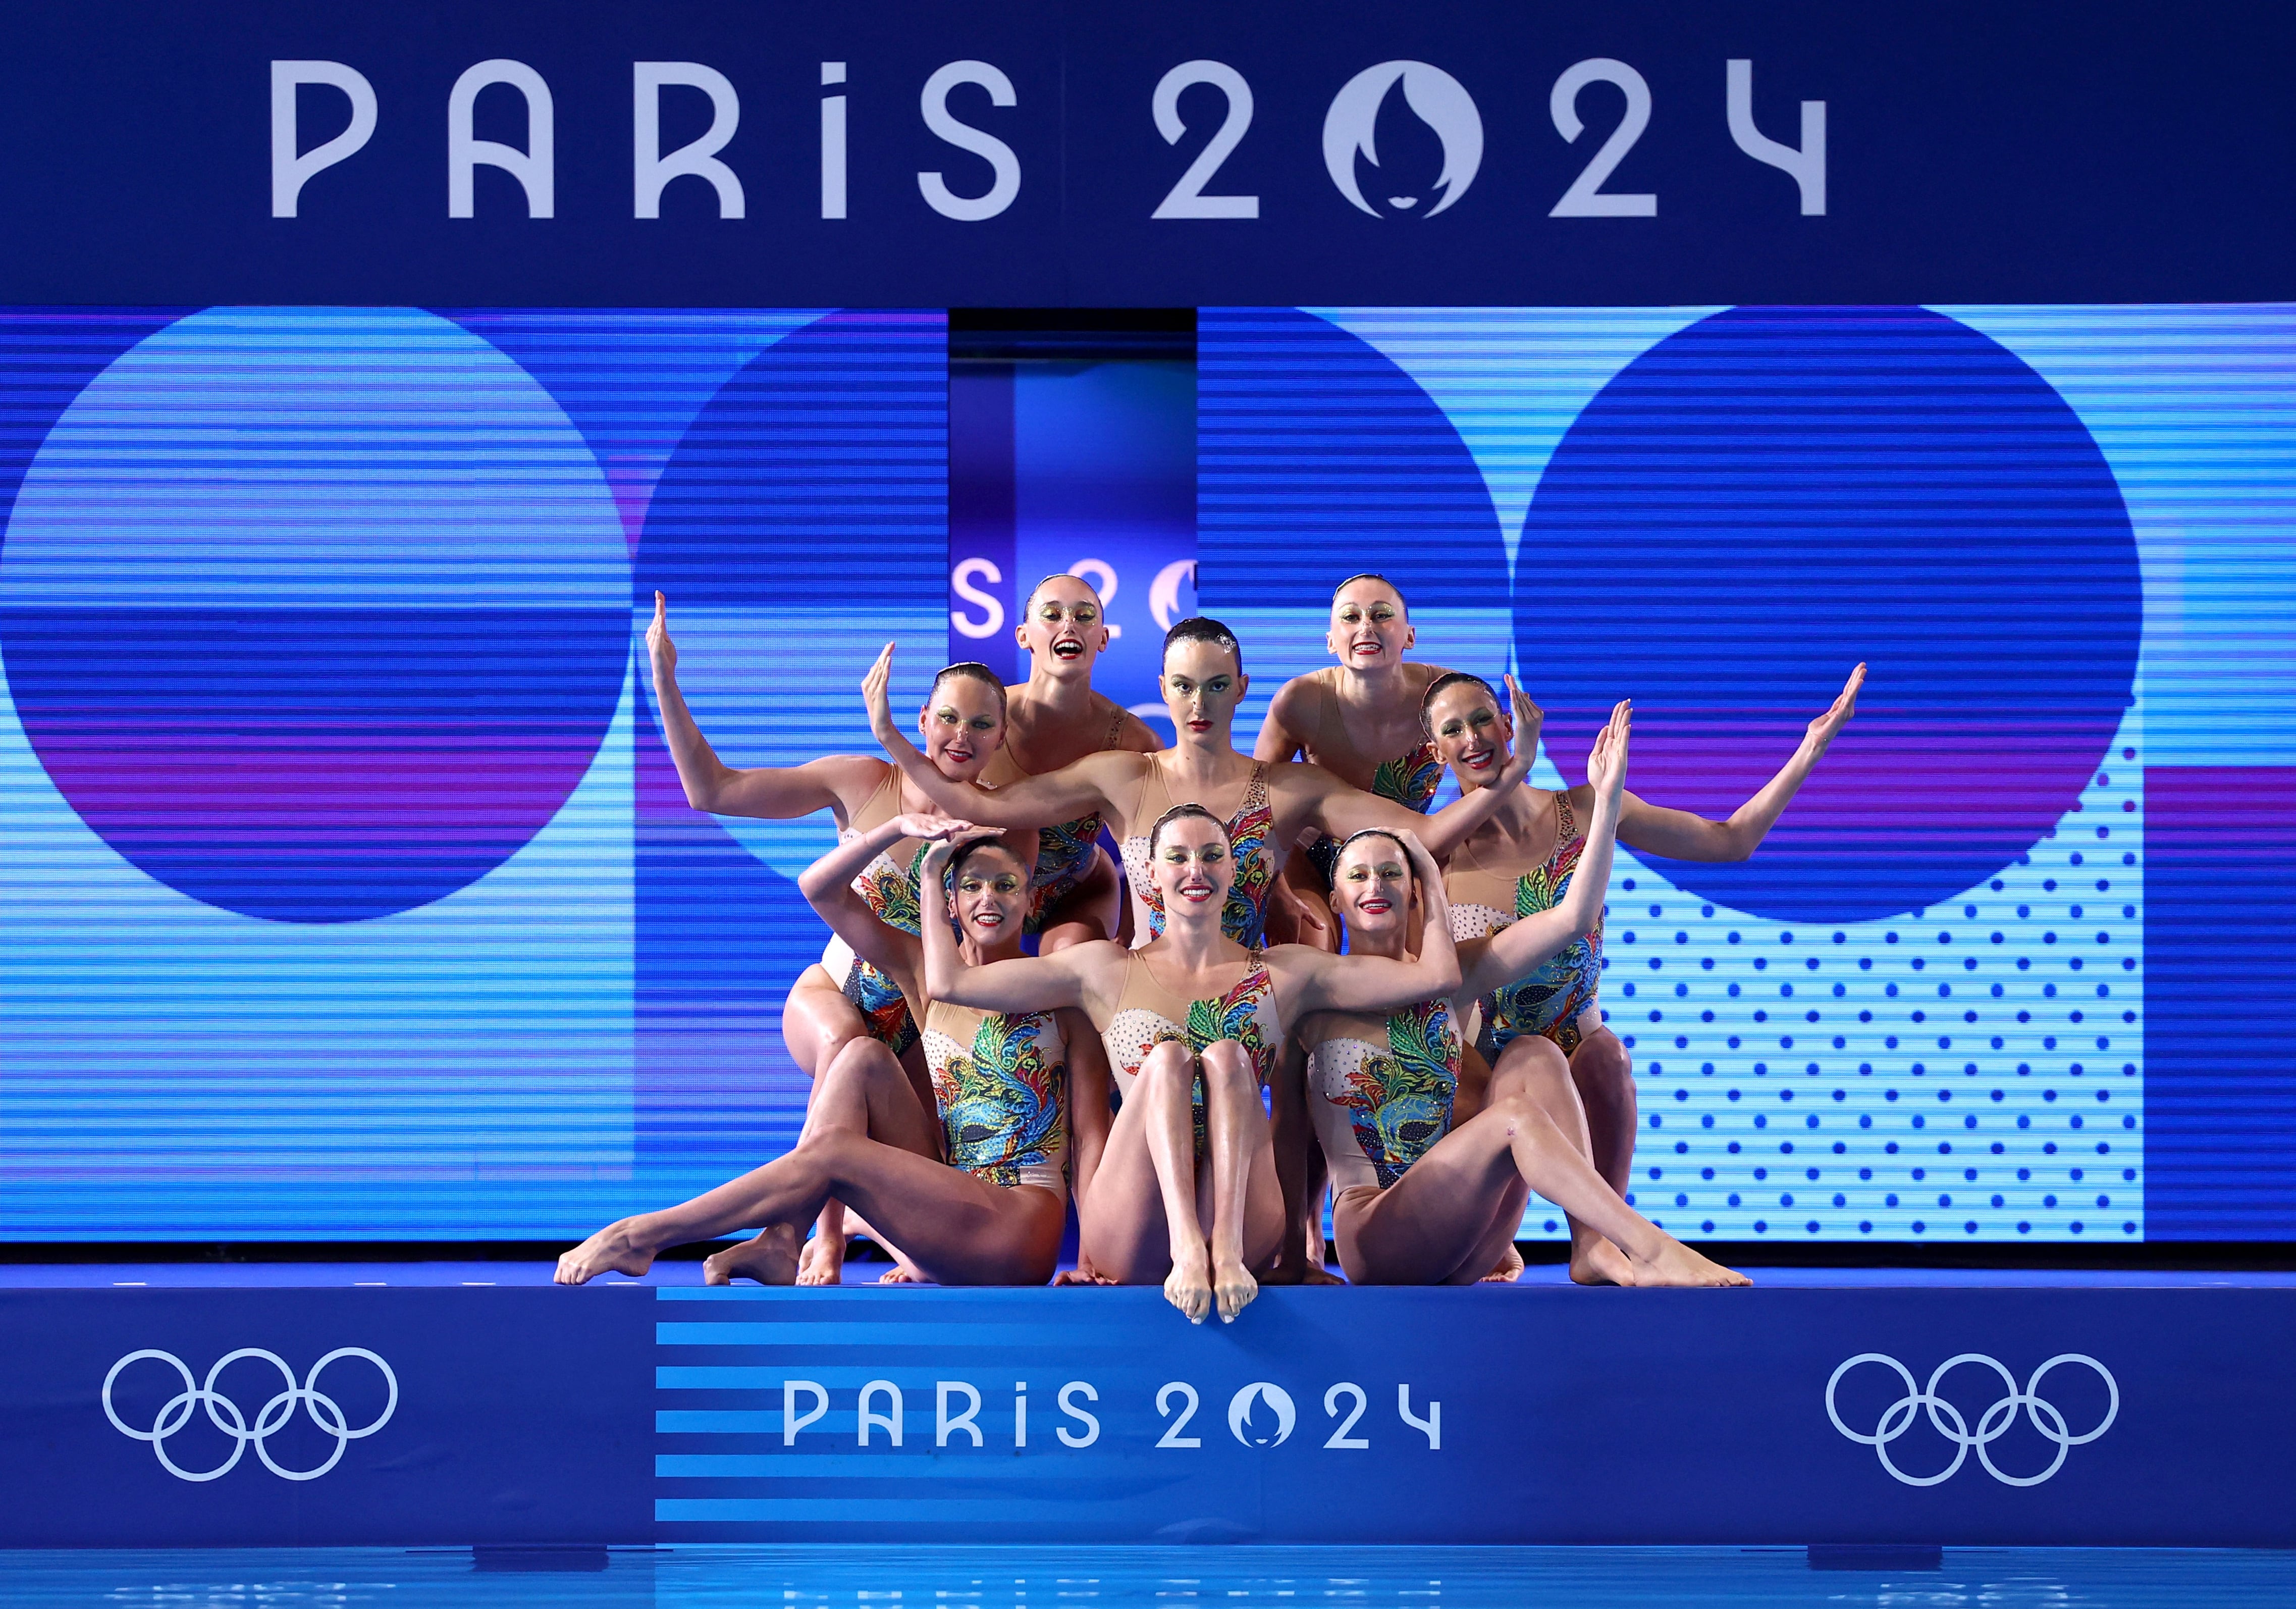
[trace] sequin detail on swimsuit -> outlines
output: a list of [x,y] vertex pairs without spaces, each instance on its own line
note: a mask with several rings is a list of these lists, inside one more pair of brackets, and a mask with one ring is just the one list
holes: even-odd
[[[1368,792],[1423,815],[1427,813],[1441,782],[1443,768],[1437,758],[1435,746],[1431,739],[1405,755],[1379,763]],[[1337,858],[1342,841],[1326,835],[1315,841],[1306,852],[1327,887],[1336,882]]]
[[1355,1036],[1327,1039],[1311,1051],[1310,1086],[1319,1096],[1345,1113],[1352,1137],[1382,1190],[1393,1186],[1449,1129],[1463,1048],[1448,998],[1437,998],[1404,1008],[1387,1017],[1384,1049]]
[[918,1042],[918,1030],[906,997],[895,981],[857,956],[840,982],[840,992],[859,1010],[869,1037],[886,1046],[897,1057]]
[[950,1165],[1001,1186],[1025,1184],[1057,1190],[1064,1187],[1062,1167],[1068,1146],[1066,1104],[1067,1071],[1058,1027],[1051,1013],[1009,1014],[977,1013],[936,1002],[929,1011],[923,1040]]
[[[1126,1004],[1137,993],[1153,992],[1177,1009],[1180,1003],[1156,981],[1137,952],[1128,956],[1126,983],[1116,1011],[1103,1036],[1111,1066],[1117,1072],[1119,1094],[1125,1095],[1156,1045],[1169,1041],[1182,1042],[1195,1055],[1221,1039],[1233,1039],[1242,1047],[1262,1088],[1271,1079],[1283,1032],[1277,1019],[1273,982],[1259,948],[1251,949],[1242,978],[1221,996],[1186,1001],[1184,1021],[1176,1021],[1158,1006]],[[1206,1139],[1201,1071],[1193,1088],[1193,1124],[1200,1150]],[[1137,987],[1144,977],[1147,989]]]
[[[1574,940],[1529,975],[1484,997],[1478,1050],[1491,1061],[1515,1038],[1535,1032],[1551,1039],[1568,1055],[1581,1040],[1578,1019],[1595,1003],[1600,977],[1602,928],[1599,919],[1590,934]],[[1553,907],[1565,895],[1587,843],[1565,792],[1554,793],[1558,811],[1557,846],[1544,864],[1521,874],[1515,882],[1512,914],[1469,901],[1453,904],[1454,934],[1459,940],[1498,932],[1516,920]]]
[[1040,830],[1038,852],[1030,891],[1030,907],[1023,931],[1033,933],[1043,928],[1046,912],[1074,891],[1092,866],[1102,825],[1102,818],[1096,814]]
[[1374,774],[1370,792],[1424,815],[1439,786],[1443,770],[1431,739],[1403,756],[1381,762]]
[[[1226,824],[1234,878],[1222,907],[1221,931],[1234,941],[1255,949],[1264,942],[1267,907],[1275,876],[1275,858],[1267,846],[1275,820],[1265,781],[1266,765],[1256,763],[1236,813]],[[1160,936],[1165,931],[1166,915],[1162,899],[1149,874],[1147,840],[1144,831],[1124,842],[1126,866],[1148,912],[1151,935]]]

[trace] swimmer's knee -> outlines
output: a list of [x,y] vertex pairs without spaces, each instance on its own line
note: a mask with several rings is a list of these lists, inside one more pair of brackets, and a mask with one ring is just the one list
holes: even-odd
[[1632,1055],[1617,1035],[1607,1030],[1601,1030],[1586,1038],[1570,1054],[1569,1062],[1574,1075],[1584,1078],[1590,1074],[1615,1076],[1631,1071]]
[[865,1034],[857,1034],[843,1040],[824,1065],[824,1076],[904,1076],[898,1061],[888,1046]]
[[1541,1034],[1523,1034],[1512,1040],[1501,1053],[1494,1070],[1494,1079],[1508,1076],[1527,1077],[1568,1077],[1571,1063],[1558,1046]]
[[1195,1055],[1183,1041],[1177,1039],[1164,1039],[1150,1047],[1141,1064],[1141,1071],[1144,1074],[1152,1071],[1171,1070],[1193,1071]]
[[1559,1137],[1562,1132],[1546,1106],[1526,1090],[1516,1088],[1497,1093],[1484,1109],[1506,1122],[1511,1131],[1527,1129],[1543,1136],[1550,1130]]
[[1256,1073],[1248,1053],[1238,1040],[1226,1038],[1207,1046],[1200,1055],[1208,1081],[1217,1080],[1224,1082],[1242,1080],[1257,1084]]
[[1136,1081],[1142,1085],[1160,1088],[1174,1087],[1185,1099],[1193,1086],[1197,1068],[1197,1057],[1185,1044],[1177,1040],[1165,1040],[1152,1047],[1141,1063]]
[[788,1155],[804,1162],[819,1170],[823,1177],[833,1179],[842,1175],[858,1150],[870,1143],[864,1136],[841,1128],[821,1128],[808,1130]]

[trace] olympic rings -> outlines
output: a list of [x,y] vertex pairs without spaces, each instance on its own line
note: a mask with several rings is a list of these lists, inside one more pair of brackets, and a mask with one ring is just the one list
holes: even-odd
[[[1834,1427],[1851,1441],[1874,1447],[1883,1468],[1900,1482],[1917,1487],[1937,1486],[1958,1472],[1973,1449],[1985,1470],[2003,1484],[2029,1488],[2048,1480],[2062,1468],[2071,1448],[2098,1440],[2116,1420],[2119,1408],[2118,1383],[2102,1363],[2083,1354],[2060,1354],[2040,1364],[2020,1391],[2013,1375],[1998,1360],[1981,1354],[1964,1353],[1949,1358],[1932,1372],[1925,1387],[1917,1388],[1911,1372],[1892,1357],[1869,1352],[1852,1357],[1835,1368],[1825,1390],[1825,1408]],[[2086,1364],[2103,1380],[2109,1393],[2108,1408],[2098,1424],[2087,1433],[2072,1436],[2059,1408],[2038,1396],[2038,1386],[2051,1370],[2066,1363]],[[1836,1390],[1844,1375],[1866,1362],[1882,1365],[1898,1374],[1906,1392],[1882,1413],[1874,1433],[1858,1433],[1843,1422],[1836,1408]],[[1919,1476],[1906,1474],[1892,1464],[1888,1444],[1906,1434],[1921,1411],[1925,1411],[1932,1427],[1956,1448],[1951,1463],[1935,1475]],[[2005,1473],[1990,1458],[1989,1447],[2013,1426],[2021,1408],[2039,1434],[2056,1446],[2055,1457],[2041,1473],[2025,1477]],[[1961,1411],[1937,1393],[1939,1383],[1950,1371],[1965,1363],[1990,1367],[2000,1379],[2006,1393],[1985,1410],[1972,1433]]]
[[[150,1349],[135,1350],[114,1364],[102,1382],[102,1400],[105,1415],[116,1429],[133,1439],[151,1443],[161,1465],[179,1479],[198,1483],[219,1478],[235,1466],[251,1443],[263,1465],[280,1478],[299,1482],[316,1479],[335,1467],[351,1441],[373,1435],[392,1418],[398,1398],[398,1385],[391,1368],[376,1353],[362,1348],[346,1347],[330,1352],[316,1361],[299,1385],[289,1366],[278,1355],[259,1348],[241,1348],[224,1356],[209,1370],[204,1382],[195,1384],[190,1368],[170,1352]],[[121,1420],[112,1402],[113,1386],[124,1368],[143,1359],[161,1361],[176,1369],[184,1388],[161,1407],[150,1431],[137,1430]],[[340,1405],[316,1389],[324,1368],[344,1358],[364,1359],[380,1370],[390,1392],[384,1408],[370,1425],[349,1429]],[[269,1454],[266,1441],[291,1422],[299,1405],[306,1406],[315,1424],[338,1440],[334,1451],[316,1468],[299,1472],[283,1467]],[[286,1388],[265,1403],[250,1428],[237,1403],[214,1390],[217,1376],[233,1362],[250,1358],[265,1360],[279,1370]],[[165,1441],[189,1424],[194,1408],[203,1406],[210,1423],[235,1441],[231,1455],[218,1466],[204,1473],[183,1469],[170,1458]]]

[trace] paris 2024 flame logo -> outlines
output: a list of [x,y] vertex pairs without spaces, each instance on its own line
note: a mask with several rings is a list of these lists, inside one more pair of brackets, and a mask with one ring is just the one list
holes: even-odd
[[[1477,107],[1464,87],[1448,73],[1426,62],[1399,60],[1379,63],[1354,76],[1336,94],[1327,112],[1323,129],[1323,153],[1332,183],[1355,207],[1377,218],[1402,214],[1431,218],[1447,209],[1466,192],[1477,174],[1483,152],[1483,129]],[[1423,212],[1418,210],[1424,197],[1416,194],[1384,196],[1385,209],[1366,199],[1360,182],[1357,158],[1374,169],[1380,166],[1374,129],[1385,100],[1399,83],[1406,105],[1440,140],[1444,162],[1431,187],[1439,198]]]

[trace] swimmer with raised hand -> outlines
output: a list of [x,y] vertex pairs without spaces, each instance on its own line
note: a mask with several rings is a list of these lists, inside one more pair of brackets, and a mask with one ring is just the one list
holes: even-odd
[[[660,725],[690,805],[710,814],[785,820],[827,809],[846,841],[905,814],[930,812],[938,807],[882,758],[864,755],[829,755],[793,768],[731,768],[721,761],[700,730],[676,684],[677,651],[667,626],[665,596],[656,591],[656,612],[645,636]],[[922,1117],[931,1110],[931,1088],[911,1007],[896,984],[841,938],[832,937],[819,963],[804,970],[786,997],[782,1022],[784,1042],[799,1067],[816,1080],[857,1038],[873,1038],[902,1063]],[[979,784],[1004,742],[1005,689],[987,666],[960,662],[940,671],[918,717],[924,767],[948,784],[955,800],[979,797]],[[890,842],[857,871],[853,885],[882,922],[912,936],[919,930],[916,869],[925,846],[906,840]],[[801,1282],[835,1283],[834,1267],[812,1268],[814,1258],[848,1240],[842,1206],[832,1206],[808,1252]]]
[[[1636,1104],[1631,1059],[1620,1038],[1604,1025],[1597,997],[1602,963],[1600,923],[1533,973],[1481,1000],[1471,1040],[1493,1070],[1493,1090],[1505,1086],[1511,1048],[1529,1035],[1545,1038],[1564,1055],[1584,1109],[1590,1159],[1615,1191],[1628,1187],[1636,1138]],[[1456,934],[1463,940],[1490,934],[1562,899],[1587,844],[1585,821],[1595,800],[1592,784],[1563,790],[1510,789],[1505,802],[1458,846],[1445,868]],[[1622,793],[1617,838],[1629,848],[1675,859],[1729,862],[1751,856],[1854,711],[1866,668],[1860,664],[1830,708],[1812,720],[1795,755],[1756,795],[1724,822],[1652,805],[1628,791]],[[1505,705],[1523,702],[1518,692],[1504,702],[1479,677],[1454,672],[1430,684],[1423,704],[1426,732],[1469,799],[1536,746],[1537,739]],[[1595,1284],[1617,1277],[1620,1268],[1601,1237],[1580,1234],[1574,1244],[1571,1277]]]
[[[1480,1112],[1454,1110],[1463,1051],[1456,1000],[1488,992],[1525,974],[1587,931],[1599,917],[1620,810],[1630,724],[1628,706],[1620,704],[1590,754],[1591,818],[1574,888],[1558,905],[1456,947],[1461,986],[1385,1012],[1328,1011],[1305,1020],[1309,1110],[1337,1191],[1332,1218],[1342,1268],[1357,1284],[1465,1284],[1480,1279],[1511,1246],[1530,1190],[1555,1203],[1615,1251],[1617,1284],[1732,1286],[1751,1282],[1702,1257],[1636,1212],[1597,1173],[1546,1104],[1523,1087],[1496,1089]],[[1345,926],[1349,956],[1402,957],[1408,954],[1413,904],[1441,905],[1440,880],[1405,845],[1374,830],[1343,843],[1334,866],[1333,908]],[[1556,1047],[1540,1038],[1546,1096],[1570,1102],[1568,1071]]]
[[[932,1118],[918,1108],[892,1052],[867,1037],[852,1038],[820,1078],[799,1145],[788,1154],[676,1208],[617,1221],[560,1259],[557,1282],[580,1285],[605,1269],[642,1275],[659,1250],[757,1227],[755,1239],[710,1256],[704,1267],[708,1284],[747,1277],[771,1285],[796,1281],[803,1228],[833,1200],[863,1213],[924,1277],[948,1285],[1043,1285],[1057,1263],[1065,1217],[1064,1163],[1070,1148],[1068,1063],[1073,1055],[1099,1055],[1097,1037],[1076,1012],[990,1013],[926,1000],[920,940],[886,926],[851,886],[856,874],[898,841],[929,844],[921,871],[933,914],[922,925],[976,965],[1018,957],[1029,900],[1027,869],[1020,855],[967,824],[928,816],[902,816],[852,838],[810,867],[800,882],[807,897],[848,941],[900,986],[922,1021],[936,1101]],[[830,1247],[820,1265],[834,1275],[838,1248]]]
[[[983,784],[1002,788],[1029,776],[1050,772],[1101,751],[1152,752],[1163,745],[1142,719],[1093,689],[1093,666],[1111,641],[1103,607],[1095,588],[1078,576],[1054,573],[1041,579],[1029,595],[1014,636],[1031,658],[1028,680],[1007,688],[1006,739],[981,776]],[[1039,828],[1028,926],[1039,936],[1039,953],[1053,953],[1073,943],[1117,936],[1122,891],[1117,868],[1096,842],[1103,824],[1096,813]]]
[[1075,946],[1052,956],[972,964],[947,933],[925,934],[926,991],[933,999],[996,1012],[1037,1012],[1081,1007],[1102,1034],[1122,1101],[1088,1190],[1078,1196],[1081,1258],[1098,1276],[1119,1284],[1162,1282],[1168,1299],[1195,1323],[1214,1308],[1228,1322],[1257,1294],[1255,1273],[1276,1251],[1283,1214],[1261,1092],[1291,1022],[1322,1010],[1382,1011],[1456,989],[1458,978],[1435,865],[1414,837],[1404,841],[1435,894],[1428,905],[1416,957],[1334,956],[1301,946],[1245,947],[1221,927],[1235,865],[1222,822],[1199,804],[1179,804],[1149,825],[1147,874],[1168,919],[1162,933],[1136,950],[1101,941]]
[[[1489,790],[1481,790],[1424,820],[1393,801],[1358,791],[1315,765],[1251,761],[1232,746],[1233,716],[1248,685],[1235,638],[1217,621],[1198,618],[1177,622],[1166,636],[1160,685],[1179,739],[1175,748],[1153,753],[1093,753],[1055,772],[1016,781],[984,799],[972,797],[931,767],[892,720],[887,692],[893,646],[890,644],[863,683],[874,735],[908,780],[939,808],[989,825],[1018,827],[1091,813],[1105,818],[1122,847],[1136,912],[1136,937],[1160,933],[1166,916],[1151,875],[1149,825],[1182,803],[1200,806],[1222,825],[1234,848],[1233,876],[1222,915],[1227,936],[1250,947],[1263,943],[1268,899],[1286,848],[1308,826],[1341,839],[1367,825],[1418,833],[1439,858],[1488,818],[1529,771],[1529,757],[1496,768]],[[1517,711],[1534,727],[1538,712],[1520,700]]]

